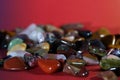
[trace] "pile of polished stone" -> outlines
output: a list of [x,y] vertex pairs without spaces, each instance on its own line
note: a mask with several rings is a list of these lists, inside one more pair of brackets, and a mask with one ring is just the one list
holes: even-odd
[[[0,31],[0,41],[1,39],[0,46],[0,66],[7,70],[20,70],[31,69],[34,67],[38,66],[46,73],[52,73],[59,72],[63,71],[65,73],[72,74],[71,75],[83,77],[84,76],[88,76],[89,72],[86,68],[87,65],[91,66],[95,65],[99,65],[103,71],[103,72],[98,74],[97,77],[102,79],[106,78],[110,80],[117,80],[117,76],[119,76],[120,74],[120,35],[118,34],[110,34],[110,33],[107,29],[103,28],[100,29],[93,33],[89,30],[84,30],[83,25],[78,23],[76,24],[68,24],[64,25],[59,28],[56,27],[52,25],[39,25],[33,24],[29,25],[26,29],[16,29],[13,31]],[[102,75],[105,73],[107,75]]]

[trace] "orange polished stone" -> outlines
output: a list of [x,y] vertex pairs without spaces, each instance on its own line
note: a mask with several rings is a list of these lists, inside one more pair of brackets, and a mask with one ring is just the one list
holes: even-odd
[[21,58],[17,57],[13,57],[11,58],[10,58],[6,60],[5,59],[4,65],[4,69],[9,70],[22,70],[27,69],[27,67],[23,60]]
[[47,60],[41,59],[39,59],[38,62],[39,67],[46,73],[50,73],[48,74],[53,73],[57,71],[58,71],[58,68],[59,70],[61,66],[59,61],[57,60],[53,60],[49,59],[51,60],[45,59]]

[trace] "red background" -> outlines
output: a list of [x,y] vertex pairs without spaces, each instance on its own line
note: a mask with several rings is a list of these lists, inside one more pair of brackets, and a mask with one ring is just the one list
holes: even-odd
[[13,29],[16,27],[27,27],[29,24],[34,23],[48,24],[49,23],[54,25],[59,26],[62,24],[74,22],[79,22],[92,24],[92,28],[97,27],[106,26],[111,30],[113,29],[117,31],[115,32],[119,32],[119,29],[116,29],[120,27],[120,0],[0,0],[0,29]]
[[[16,27],[26,27],[30,24],[32,23],[41,24],[52,24],[57,26],[58,27],[63,24],[68,23],[81,22],[87,24],[91,24],[91,26],[88,26],[88,29],[95,30],[103,26],[107,27],[111,32],[115,33],[119,33],[120,31],[120,0],[0,0],[0,29],[4,29],[11,30],[15,28]],[[62,80],[66,79],[71,80],[79,80],[83,78],[81,78],[75,77],[67,75],[63,73],[58,73],[51,75],[47,75],[42,72],[39,71],[38,68],[37,68],[32,71],[19,71],[21,72],[8,71],[0,70],[0,80],[16,80],[14,79],[23,80],[29,80],[27,79],[34,80]],[[82,79],[85,80],[90,80],[88,79],[96,74],[96,71],[93,69],[96,67],[92,67],[90,68],[94,71],[90,72],[90,76],[88,78],[84,78]]]

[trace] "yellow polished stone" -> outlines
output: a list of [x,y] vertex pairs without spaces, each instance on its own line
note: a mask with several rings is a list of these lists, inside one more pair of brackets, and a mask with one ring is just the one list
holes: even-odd
[[44,42],[40,44],[40,48],[44,49],[48,51],[50,50],[50,44],[48,42]]
[[105,36],[110,34],[109,30],[103,27],[104,28],[101,28],[95,32],[93,34],[91,38],[94,39],[99,39],[103,37],[105,37]]

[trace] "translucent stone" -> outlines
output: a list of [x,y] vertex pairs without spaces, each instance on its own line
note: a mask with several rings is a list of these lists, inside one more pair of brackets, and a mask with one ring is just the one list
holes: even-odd
[[85,52],[84,54],[83,52],[83,61],[84,59],[88,66],[89,65],[95,65],[99,64],[99,61],[97,57],[88,53],[89,52]]
[[32,47],[34,48],[30,48],[26,50],[27,52],[31,53],[36,56],[40,57],[41,56],[42,57],[46,55],[47,53],[48,55],[48,51],[44,49],[43,49],[40,47]]
[[16,39],[11,40],[8,46],[8,50],[9,50],[14,46],[17,44],[19,44],[23,43],[23,40],[19,38],[14,38]]
[[32,24],[27,27],[29,28],[27,28],[20,33],[21,34],[26,34],[27,35],[29,39],[33,40],[35,42],[39,42],[40,43],[44,41],[45,40],[45,36],[44,33],[45,33],[43,29],[39,27],[38,28],[36,24]]
[[111,48],[111,45],[114,46],[116,41],[115,35],[108,35],[102,38],[101,39],[101,40],[103,43],[107,48]]
[[22,44],[17,44],[12,47],[9,51],[14,51],[21,50],[25,51],[27,46],[25,43],[20,43]]
[[42,43],[38,46],[42,49],[44,49],[48,51],[50,50],[50,44],[48,42],[44,42]]
[[110,35],[110,31],[108,29],[104,28],[101,28],[99,29],[95,32],[93,33],[92,38],[93,39],[99,39],[104,37],[108,35]]
[[27,69],[27,67],[23,60],[24,59],[22,59],[18,57],[11,57],[13,58],[6,59],[4,62],[4,69],[9,70],[22,70]]
[[68,74],[72,74],[71,75],[83,77],[88,76],[88,72],[84,66],[78,67],[71,65],[67,63],[66,63],[63,69],[63,73],[64,72]]
[[56,72],[60,69],[61,65],[59,61],[55,60],[52,60],[48,59],[50,60],[45,59],[47,60],[41,59],[38,60],[38,65],[42,70],[43,71],[46,73],[50,74]]
[[100,62],[100,67],[105,70],[109,70],[111,68],[115,68],[120,67],[120,59],[108,58],[110,59],[102,59]]
[[43,57],[47,55],[48,53],[48,51],[44,49],[40,49],[38,50],[33,53],[34,55]]
[[104,49],[97,47],[93,46],[89,46],[88,51],[92,54],[94,54],[100,57],[102,57],[106,55],[107,55],[107,51]]
[[78,67],[85,66],[86,62],[82,59],[74,58],[76,59],[67,59],[67,63],[76,67]]

